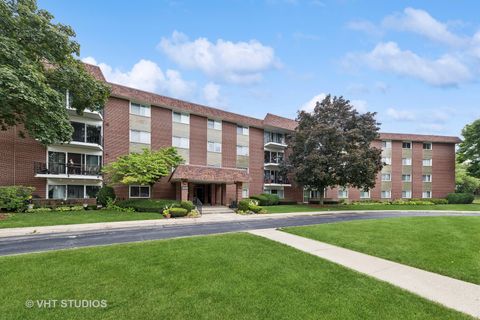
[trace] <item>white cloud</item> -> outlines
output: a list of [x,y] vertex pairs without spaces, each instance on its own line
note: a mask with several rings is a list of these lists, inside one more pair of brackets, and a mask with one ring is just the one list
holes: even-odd
[[212,82],[208,82],[203,88],[203,92],[204,98],[207,102],[209,105],[214,106],[218,105],[220,102],[220,86]]
[[300,108],[300,110],[308,112],[312,112],[313,111],[315,107],[317,102],[320,102],[325,99],[326,95],[325,93],[321,93],[315,96],[307,102],[303,104]]
[[391,72],[396,74],[414,77],[422,80],[434,86],[453,86],[472,80],[472,75],[468,67],[465,65],[454,56],[446,54],[435,60],[430,60],[419,56],[413,52],[408,50],[401,50],[395,42],[389,42],[385,43],[380,43],[370,52],[363,54],[350,54],[346,59],[351,63],[357,64],[361,62],[372,68],[379,70]]
[[256,40],[251,40],[248,42],[232,42],[219,39],[214,43],[210,42],[207,38],[201,38],[191,41],[185,34],[175,31],[170,38],[162,38],[158,46],[167,56],[183,68],[200,70],[209,77],[236,84],[251,84],[261,81],[263,72],[280,66],[273,48],[264,45]]
[[142,59],[135,64],[130,71],[124,72],[117,68],[113,68],[109,65],[105,63],[98,63],[94,57],[85,57],[82,61],[99,66],[108,82],[116,83],[143,90],[165,94],[179,98],[185,98],[190,96],[193,92],[195,88],[195,83],[186,81],[183,79],[178,71],[169,69],[165,72],[153,61]]
[[400,121],[414,121],[415,119],[415,115],[413,112],[405,110],[398,110],[394,108],[389,108],[387,111],[387,115],[395,120]]
[[354,20],[347,23],[347,28],[348,28],[352,30],[363,32],[369,35],[378,37],[382,35],[383,31],[377,26],[373,23],[367,20]]
[[367,106],[367,102],[364,100],[351,100],[350,102],[353,107],[360,113],[366,113],[368,108]]
[[437,42],[443,43],[452,46],[458,46],[466,43],[466,39],[455,34],[448,30],[447,24],[441,22],[432,17],[428,12],[420,9],[409,8],[405,8],[403,12],[385,17],[381,25],[386,28],[390,28],[402,31],[407,31],[419,34]]

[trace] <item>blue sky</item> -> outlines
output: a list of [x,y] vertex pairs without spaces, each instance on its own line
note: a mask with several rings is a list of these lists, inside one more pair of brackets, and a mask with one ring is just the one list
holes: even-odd
[[261,118],[268,112],[294,118],[299,108],[311,108],[313,101],[324,94],[342,95],[351,101],[359,111],[377,112],[382,131],[436,134],[459,135],[464,125],[480,117],[479,99],[480,51],[480,1],[370,1],[336,0],[196,1],[109,1],[73,0],[65,1],[43,0],[38,4],[53,13],[57,21],[71,25],[77,33],[77,39],[81,45],[81,59],[100,65],[109,80],[146,90]]

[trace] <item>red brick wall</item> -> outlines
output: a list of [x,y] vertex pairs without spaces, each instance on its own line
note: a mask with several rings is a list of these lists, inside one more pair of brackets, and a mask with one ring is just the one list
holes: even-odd
[[32,138],[22,138],[18,136],[18,128],[12,128],[6,131],[0,131],[0,145],[2,149],[0,153],[0,186],[16,185],[31,186],[36,188],[34,194],[44,199],[46,196],[46,178],[34,178],[34,161],[46,163],[46,148]]
[[392,184],[391,195],[392,199],[402,199],[402,141],[392,141],[392,165],[391,186]]
[[432,172],[432,198],[443,198],[448,194],[454,192],[455,188],[455,146],[452,144],[434,143],[432,147],[432,165],[433,163]]
[[[129,101],[122,99],[110,97],[104,109],[104,162],[108,163],[116,160],[119,156],[124,155],[129,153]],[[128,198],[128,186],[116,186],[115,189],[117,197],[122,198]]]
[[292,187],[284,187],[284,199],[287,200],[291,200],[299,202],[302,202],[303,200],[303,188],[298,186],[297,186],[292,182]]
[[423,147],[423,142],[413,142],[412,145],[412,198],[422,198],[423,187],[422,174]]
[[190,117],[190,157],[189,162],[193,165],[207,165],[207,118],[191,114]]
[[258,194],[263,193],[264,160],[264,131],[261,129],[250,127],[249,134],[249,173],[250,177],[249,192],[250,195],[254,195]]
[[237,136],[236,131],[237,125],[229,122],[222,121],[222,167],[235,168],[236,166],[236,152]]

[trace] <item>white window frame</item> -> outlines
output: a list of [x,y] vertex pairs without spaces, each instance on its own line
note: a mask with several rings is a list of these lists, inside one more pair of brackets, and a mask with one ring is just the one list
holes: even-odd
[[[429,142],[423,142],[422,148],[424,149],[422,150],[432,150],[433,148],[433,143]],[[429,145],[430,146],[429,148],[425,148],[425,145]]]
[[338,199],[348,199],[349,195],[349,191],[348,188],[339,188],[337,192],[337,195]]
[[392,141],[390,140],[382,140],[382,148],[383,150],[387,149],[391,149],[392,147]]
[[[381,198],[384,199],[391,199],[391,190],[382,190],[381,193]],[[388,197],[383,195],[385,194],[383,193],[388,193]]]
[[[178,123],[186,124],[190,124],[190,115],[186,113],[176,112],[177,111],[172,111],[172,121]],[[177,116],[181,117],[178,119],[176,119],[176,115]]]
[[[130,114],[135,115],[146,117],[151,117],[151,107],[149,106],[138,103],[132,102],[130,100]],[[134,106],[139,108],[139,109],[144,111],[144,113],[141,112],[139,113],[134,112],[132,107],[134,107]]]
[[[412,149],[412,142],[410,141],[402,141],[402,145],[402,149]],[[403,145],[405,143],[409,143],[410,145],[410,147],[409,148],[405,148]]]
[[222,122],[218,120],[210,119],[208,119],[207,122],[207,128],[211,129],[220,130],[221,132],[222,128]]
[[[412,191],[410,190],[402,190],[402,199],[411,199],[412,197]],[[405,197],[404,195],[405,192]]]
[[[241,135],[248,136],[249,134],[249,127],[241,126],[242,125],[237,125],[237,135]],[[241,131],[239,134],[239,130]]]
[[[426,174],[422,175],[422,181],[425,182],[432,182],[432,174]],[[429,177],[427,180],[426,177]]]
[[[412,177],[411,174],[402,174],[402,182],[410,182],[412,181]],[[407,177],[408,177],[408,179],[403,179]]]
[[209,141],[207,143],[207,150],[208,152],[221,153],[222,151],[222,143],[219,142]]
[[[247,146],[241,145],[237,145],[236,152],[237,152],[237,156],[249,156],[249,147]],[[246,150],[246,152],[239,152],[239,150]]]
[[172,146],[177,148],[184,149],[190,149],[190,139],[185,137],[172,136]]
[[[145,131],[140,130],[130,129],[130,134],[129,141],[134,143],[151,144],[151,132]],[[133,141],[132,134],[133,132],[137,132],[139,133],[139,137],[140,139],[136,141],[134,139]]]
[[[382,181],[391,181],[391,174],[389,173],[382,173],[381,180]],[[388,175],[389,177],[389,179],[387,180],[384,179],[384,175],[385,176]]]
[[249,198],[249,188],[244,186],[243,188],[242,186],[242,198]]
[[385,165],[392,165],[392,158],[390,157],[384,157],[383,156],[382,161]]
[[[433,159],[429,158],[431,159],[423,159],[422,162],[422,166],[429,167],[431,167],[433,164]],[[425,164],[425,161],[429,161],[429,164]]]
[[[147,199],[151,198],[151,186],[149,185],[129,185],[129,198],[135,199],[139,199],[139,198],[143,199]],[[134,187],[138,187],[138,188],[142,187],[147,187],[149,191],[149,193],[148,197],[145,197],[141,196],[135,197],[131,196],[131,188]],[[139,189],[139,193],[140,195],[140,191]]]
[[[422,198],[427,199],[431,199],[432,197],[432,192],[431,190],[427,190],[425,191],[423,191],[422,194]],[[426,196],[427,191],[429,193],[429,196]]]
[[402,158],[402,165],[411,166],[412,164],[412,158]]
[[[371,192],[369,189],[368,191],[360,190],[360,199],[370,199],[371,197]],[[368,194],[366,195],[368,196],[364,196],[364,193]]]

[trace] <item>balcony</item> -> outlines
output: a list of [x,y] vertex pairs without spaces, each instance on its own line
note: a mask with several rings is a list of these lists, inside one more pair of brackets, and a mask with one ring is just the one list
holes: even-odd
[[71,140],[69,145],[74,146],[78,146],[98,150],[103,150],[102,143],[103,145],[103,138],[101,134],[102,129],[101,126],[96,125],[92,125],[79,122],[70,122],[74,130]]
[[283,152],[265,151],[264,152],[264,166],[266,167],[270,167],[275,168],[280,166],[284,159],[284,154]]
[[34,173],[35,177],[46,178],[60,178],[79,179],[83,179],[102,180],[101,171],[101,166],[97,165],[82,164],[70,163],[64,163],[52,162],[46,163],[38,162],[34,162]]
[[288,178],[287,177],[277,176],[268,176],[264,177],[264,186],[290,186],[291,184]]
[[267,147],[286,148],[287,146],[285,139],[285,135],[281,133],[265,132],[264,135],[264,146]]
[[[89,109],[85,109],[82,115],[81,116],[89,119],[103,121],[103,111],[93,111]],[[79,116],[74,108],[67,107],[67,112],[68,110],[69,115],[74,116]]]

